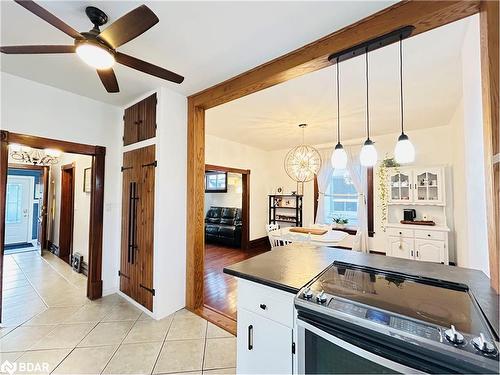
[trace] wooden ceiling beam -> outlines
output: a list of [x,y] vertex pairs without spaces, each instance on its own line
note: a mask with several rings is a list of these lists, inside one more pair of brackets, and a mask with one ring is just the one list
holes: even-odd
[[358,22],[343,28],[318,40],[280,57],[212,87],[190,96],[194,106],[208,109],[245,96],[305,74],[316,71],[332,64],[327,59],[331,54],[340,52],[346,49],[397,29],[404,26],[413,25],[415,29],[412,35],[416,35],[478,13],[480,5],[480,1],[403,1],[376,13]]

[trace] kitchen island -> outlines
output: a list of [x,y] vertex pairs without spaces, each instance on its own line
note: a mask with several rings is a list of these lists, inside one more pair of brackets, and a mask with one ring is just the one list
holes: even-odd
[[403,274],[448,281],[467,285],[497,336],[499,331],[498,312],[498,296],[490,286],[489,279],[479,271],[431,263],[414,261],[378,255],[365,254],[341,249],[315,247],[299,244],[276,248],[271,251],[226,268],[223,271],[238,278],[238,372],[254,373],[265,372],[284,372],[289,373],[297,371],[297,358],[293,355],[297,341],[296,312],[294,306],[294,297],[301,289],[334,262],[341,262]]

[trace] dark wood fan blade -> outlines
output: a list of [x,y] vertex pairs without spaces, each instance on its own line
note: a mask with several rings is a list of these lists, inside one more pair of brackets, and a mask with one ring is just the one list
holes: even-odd
[[29,0],[15,0],[15,2],[42,19],[63,32],[75,39],[83,39],[82,35],[74,29],[45,9],[33,1]]
[[108,69],[105,69],[97,70],[97,74],[98,74],[104,86],[109,93],[115,93],[119,92],[119,88],[118,83],[116,77],[112,68]]
[[123,16],[117,20],[99,34],[99,38],[103,40],[116,49],[118,47],[142,34],[160,21],[152,10],[145,5],[142,5]]
[[22,46],[4,46],[0,47],[0,52],[8,54],[46,54],[69,53],[75,53],[75,45],[24,45]]
[[124,65],[129,67],[151,75],[179,84],[183,82],[184,79],[185,78],[175,73],[160,67],[136,58],[116,51],[115,56],[115,60],[120,63]]

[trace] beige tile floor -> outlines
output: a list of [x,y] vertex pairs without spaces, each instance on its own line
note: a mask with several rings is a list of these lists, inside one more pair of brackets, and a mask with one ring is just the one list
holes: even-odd
[[116,294],[108,296],[96,301],[90,301],[85,297],[86,279],[83,275],[74,273],[67,264],[48,252],[41,256],[35,252],[8,255],[4,256],[4,270],[3,321],[0,326],[0,364],[7,360],[12,363],[16,362],[17,373],[22,373],[21,369],[38,364],[37,371],[28,371],[24,373],[85,374],[161,374],[187,373],[196,374],[235,374],[236,342],[235,337],[203,319],[185,310],[181,310],[159,321],[154,320]]

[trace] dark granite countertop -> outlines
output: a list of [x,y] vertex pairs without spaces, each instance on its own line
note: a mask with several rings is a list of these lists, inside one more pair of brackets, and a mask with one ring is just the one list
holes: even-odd
[[464,268],[432,263],[409,260],[380,255],[368,254],[345,250],[323,247],[309,247],[302,245],[291,245],[285,247],[281,247],[225,268],[224,272],[231,275],[266,285],[295,294],[310,281],[318,275],[334,261],[340,261],[391,271],[461,283],[467,285],[499,337],[499,297],[490,286],[490,280],[483,272]]

